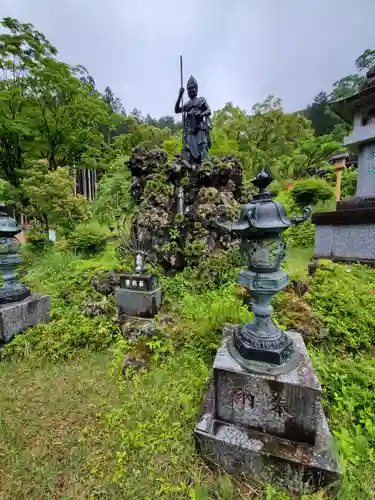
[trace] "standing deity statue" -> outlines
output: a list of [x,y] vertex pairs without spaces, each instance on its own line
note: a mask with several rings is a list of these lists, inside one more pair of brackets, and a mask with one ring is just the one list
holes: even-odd
[[184,88],[181,87],[179,93],[177,101],[175,105],[175,113],[182,113],[183,135],[183,143],[182,158],[193,164],[199,164],[208,157],[208,151],[211,145],[210,134],[212,127],[210,116],[211,111],[205,98],[197,96],[198,92],[198,84],[194,77],[191,75],[187,83],[187,88],[189,99],[186,103],[182,104],[181,103],[184,92]]

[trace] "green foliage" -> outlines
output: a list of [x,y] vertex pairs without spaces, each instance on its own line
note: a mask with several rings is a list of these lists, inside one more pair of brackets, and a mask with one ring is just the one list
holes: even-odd
[[309,205],[315,205],[319,202],[323,202],[332,199],[334,195],[332,187],[323,179],[316,179],[312,178],[310,179],[306,179],[296,182],[291,192],[291,195],[293,200],[297,206],[301,207]]
[[104,248],[106,239],[109,235],[109,230],[97,222],[93,221],[93,222],[84,223],[77,225],[75,229],[69,234],[68,241],[70,249],[77,252],[81,252],[87,254],[100,251]]
[[290,227],[285,234],[284,238],[288,246],[295,247],[305,248],[309,248],[314,245],[315,231],[315,226],[309,220],[300,224]]
[[320,91],[315,97],[312,104],[306,107],[301,113],[305,117],[312,122],[316,135],[319,136],[326,135],[332,133],[334,127],[338,125],[343,123],[342,120],[331,112],[328,107],[328,97],[325,91]]
[[[155,498],[159,496],[173,499],[182,497],[199,484],[200,477],[195,475],[194,443],[191,437],[191,430],[195,424],[196,416],[208,374],[208,368],[202,360],[196,357],[195,352],[187,352],[169,356],[167,360],[147,373],[135,374],[131,380],[132,390],[130,394],[126,384],[122,384],[122,397],[123,403],[119,409],[114,409],[108,416],[108,424],[119,437],[116,452],[116,470],[113,480],[125,488],[130,498]],[[172,475],[168,473],[172,465],[177,473]],[[125,428],[127,432],[120,432]]]
[[48,234],[46,231],[38,221],[34,221],[32,228],[28,233],[28,242],[30,246],[33,250],[41,251],[45,249],[53,244],[48,238]]
[[214,290],[222,286],[236,283],[237,273],[240,268],[240,252],[233,247],[226,251],[222,250],[217,251],[205,259],[200,260],[197,266],[191,267],[187,267],[180,273],[172,277],[160,276],[161,285],[167,296],[167,301],[169,297],[181,299],[187,293],[202,293]]
[[[52,317],[49,323],[36,325],[17,337],[3,348],[1,355],[6,358],[18,359],[29,358],[37,363],[50,360],[55,361],[75,357],[83,348],[96,351],[107,349],[119,331],[118,324],[105,316],[90,318],[84,315],[85,304],[95,301],[103,301],[103,297],[96,293],[90,282],[91,277],[97,272],[113,270],[115,261],[114,248],[110,248],[105,253],[96,256],[95,260],[84,260],[69,252],[59,253],[54,250],[48,253],[32,255],[24,264],[26,271],[23,276],[22,280],[30,285],[33,290],[49,294],[52,299],[51,313]],[[105,299],[104,308],[114,313],[115,308],[110,299]]]
[[213,152],[222,151],[223,147],[225,152],[238,155],[244,164],[246,173],[249,177],[258,171],[260,166],[272,165],[277,157],[284,155],[289,155],[295,150],[297,142],[311,135],[312,130],[308,121],[300,115],[284,113],[280,99],[269,96],[265,101],[254,105],[251,115],[230,103],[226,104],[223,109],[215,112],[213,117],[214,127],[212,134]]
[[[127,133],[116,136],[114,140],[114,147],[120,151],[124,155],[130,155],[135,146],[142,146],[150,149],[155,148],[162,147],[166,140],[171,139],[172,135],[171,131],[167,128],[162,129],[157,127],[151,126],[146,123],[141,122],[131,115],[125,118],[124,120],[127,129]],[[166,144],[172,146],[171,142]]]
[[357,352],[361,350],[372,352],[375,345],[375,317],[373,313],[375,305],[375,295],[374,291],[375,277],[375,270],[359,265],[348,266],[333,264],[328,264],[316,272],[314,284],[307,297],[308,302],[319,315],[329,331],[329,343],[331,347],[343,349],[349,352]]
[[108,166],[106,173],[99,182],[97,195],[93,203],[93,215],[99,222],[109,224],[113,223],[117,214],[122,213],[127,217],[131,216],[133,209],[133,202],[130,196],[131,176],[130,170],[125,167],[124,163],[127,157],[120,155],[112,164]]
[[187,243],[186,244],[184,248],[184,253],[190,265],[191,264],[198,262],[202,257],[204,253],[207,249],[207,247],[204,241],[199,240],[195,240]]
[[338,498],[345,500],[368,498],[372,498],[375,483],[374,479],[375,467],[375,428],[373,420],[375,409],[375,400],[373,386],[375,371],[374,361],[366,356],[341,359],[336,356],[313,350],[313,361],[323,388],[326,403],[329,407],[329,417],[331,429],[335,437],[335,441],[339,451],[344,474]]
[[168,154],[169,160],[173,159],[174,155],[182,150],[182,134],[181,134],[170,137],[164,140],[163,144],[163,148]]
[[273,166],[272,171],[277,179],[298,179],[310,175],[314,175],[321,170],[329,167],[328,159],[342,148],[341,144],[334,139],[332,135],[316,136],[311,134],[300,140],[291,154],[286,155],[284,154],[277,158]]
[[22,24],[14,19],[6,18],[1,23],[6,32],[0,35],[0,63],[4,70],[0,78],[0,145],[1,165],[3,177],[13,186],[18,188],[26,165],[26,159],[46,158],[50,171],[60,166],[83,162],[88,158],[92,158],[101,147],[103,138],[98,129],[99,124],[109,120],[106,105],[92,89],[75,76],[83,68],[74,68],[55,59],[56,49],[30,24]]
[[73,176],[69,173],[69,169],[62,167],[53,171],[49,171],[46,161],[39,161],[29,168],[22,182],[22,187],[28,196],[29,204],[27,211],[29,217],[40,217],[44,218],[47,224],[53,227],[58,227],[65,232],[72,230],[77,223],[83,221],[88,218],[89,208],[87,200],[82,195],[75,195],[74,188],[75,181]]
[[356,192],[357,181],[358,175],[358,169],[344,169],[342,173],[341,190],[341,196],[342,198],[354,196]]
[[95,351],[106,349],[113,341],[114,336],[118,331],[118,326],[106,318],[89,318],[82,315],[77,307],[73,307],[64,311],[64,315],[45,324],[40,324],[31,328],[24,334],[16,337],[13,341],[5,346],[1,353],[3,358],[22,359],[32,354],[37,359],[43,361],[57,361],[61,359],[67,359],[76,355],[78,349],[89,349]]

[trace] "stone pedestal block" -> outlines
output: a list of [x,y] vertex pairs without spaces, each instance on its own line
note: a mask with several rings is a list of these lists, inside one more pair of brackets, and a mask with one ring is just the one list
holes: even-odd
[[119,318],[123,315],[128,316],[149,318],[155,316],[160,309],[162,304],[162,292],[160,288],[150,291],[141,291],[129,289],[117,288],[115,291],[115,296]]
[[321,225],[317,222],[315,237],[315,243],[314,256],[317,258],[325,258],[339,261],[358,262],[366,264],[371,264],[375,263],[375,210],[374,212],[374,223],[355,225]]
[[337,462],[331,458],[330,447],[331,437],[325,417],[321,409],[319,415],[315,446],[292,441],[220,420],[215,418],[215,387],[212,381],[204,401],[196,430],[197,443],[205,460],[214,465],[223,467],[231,475],[241,474],[250,480],[260,480],[299,494],[310,492],[329,485],[333,488],[338,487],[340,475]]
[[332,483],[338,484],[340,472],[336,457],[332,454],[331,435],[320,403],[321,389],[301,335],[295,332],[288,332],[299,355],[299,364],[287,373],[271,374],[246,371],[230,355],[227,348],[228,336],[225,337],[215,359],[212,377],[205,396],[196,428],[196,437],[203,456],[207,461],[220,465],[230,474],[244,474],[249,478],[261,480],[298,493],[304,493]]
[[217,418],[224,421],[247,426],[266,433],[313,444],[315,440],[321,390],[301,335],[295,332],[287,332],[299,354],[299,362],[296,368],[286,373],[275,375],[268,374],[252,373],[242,368],[228,352],[226,340],[224,341],[216,356],[214,364],[214,376],[216,391],[216,410]]
[[8,342],[19,333],[25,330],[29,327],[37,324],[46,322],[50,320],[50,296],[39,294],[32,294],[31,296],[21,301],[0,306],[0,342]]

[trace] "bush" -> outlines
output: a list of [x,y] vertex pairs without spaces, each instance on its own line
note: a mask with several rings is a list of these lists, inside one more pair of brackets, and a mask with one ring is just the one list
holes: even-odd
[[51,240],[49,240],[47,233],[36,220],[33,224],[32,229],[27,232],[28,240],[31,249],[34,250],[40,251],[52,246],[53,244]]
[[348,352],[357,352],[361,350],[372,351],[375,347],[375,270],[362,265],[355,265],[349,266],[330,263],[317,270],[312,287],[306,298],[312,308],[320,317],[329,331],[330,347],[343,349]]
[[305,248],[314,246],[315,230],[315,225],[312,224],[310,220],[308,220],[300,224],[290,227],[284,234],[284,238],[288,246],[293,247],[303,247]]
[[106,239],[109,235],[109,230],[95,221],[87,223],[77,225],[74,231],[68,236],[69,248],[74,251],[86,254],[97,252],[103,249],[106,243]]
[[336,448],[339,450],[343,472],[342,482],[338,498],[345,500],[373,498],[374,486],[375,428],[373,417],[375,410],[374,384],[375,370],[373,359],[364,356],[342,359],[338,358],[336,354],[332,355],[313,350],[312,354],[314,366],[317,370],[325,398],[325,405],[328,406],[330,427],[335,439]]
[[104,317],[96,318],[92,319],[82,315],[77,307],[72,307],[64,309],[64,315],[45,324],[39,324],[29,329],[22,335],[17,336],[15,339],[4,347],[1,354],[3,358],[11,358],[22,359],[31,355],[40,360],[56,362],[61,359],[67,359],[71,358],[76,354],[78,349],[84,348],[96,351],[100,351],[105,349],[112,343],[114,336],[119,330],[118,325]]
[[349,197],[355,195],[357,183],[357,176],[358,172],[357,169],[344,169],[342,174],[341,193],[341,198]]
[[[114,310],[115,305],[112,297],[107,300],[95,291],[91,283],[91,278],[95,273],[113,270],[115,266],[114,248],[109,245],[107,250],[91,259],[81,259],[76,255],[70,252],[59,253],[54,249],[41,255],[33,254],[33,260],[29,259],[29,265],[22,266],[22,270],[27,269],[23,276],[22,281],[30,285],[34,291],[46,293],[51,296],[52,303],[51,312],[52,318],[49,323],[36,325],[17,337],[3,348],[2,355],[6,358],[21,358],[29,357],[38,362],[50,360],[54,361],[71,358],[79,353],[81,349],[88,349],[96,351],[105,350],[109,345],[119,330],[118,324],[108,318],[106,312]],[[92,318],[87,316],[87,311],[93,303],[104,306],[103,316]]]
[[309,205],[315,205],[319,202],[323,202],[332,199],[334,195],[331,185],[327,183],[324,179],[304,179],[295,183],[295,184],[291,192],[291,195],[293,200],[297,206],[301,207]]

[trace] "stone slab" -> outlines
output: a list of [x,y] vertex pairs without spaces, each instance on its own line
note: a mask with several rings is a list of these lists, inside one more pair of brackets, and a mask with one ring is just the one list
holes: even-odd
[[333,225],[316,225],[315,230],[315,237],[314,256],[321,258],[329,258],[332,256],[333,234]]
[[336,206],[336,210],[351,210],[356,209],[375,208],[375,196],[370,197],[348,197],[341,200],[337,201]]
[[[328,212],[314,213],[312,217],[312,223],[320,226],[324,225],[343,226],[355,225],[356,226],[368,224],[375,224],[375,207],[366,207],[368,208],[360,207],[362,208],[344,209]],[[357,199],[363,199],[362,197]]]
[[160,288],[149,292],[127,289],[117,288],[115,291],[115,298],[118,310],[118,314],[119,316],[123,315],[135,317],[148,318],[155,316],[160,309],[162,304],[162,292]]
[[318,258],[329,258],[346,261],[355,261],[367,263],[375,260],[375,223],[373,224],[362,224],[358,226],[353,225],[331,226],[316,226],[315,243],[314,256]]
[[[374,134],[372,139],[373,143],[363,146],[358,156],[358,174],[356,196],[359,197],[366,197],[375,196],[375,139]],[[372,127],[373,133],[375,133],[375,127]]]
[[19,333],[25,330],[29,327],[41,323],[48,322],[50,319],[50,296],[39,294],[32,294],[31,296],[21,301],[0,306],[0,342],[8,342],[14,338]]
[[224,338],[215,358],[213,371],[215,384],[216,416],[219,420],[247,427],[277,436],[311,444],[315,442],[321,390],[316,374],[309,357],[301,335],[296,332],[286,332],[292,340],[299,355],[299,362],[297,367],[286,373],[275,374],[250,372],[240,366],[234,358],[229,354],[227,346],[228,337]]
[[331,435],[320,403],[316,439],[314,447],[304,443],[298,443],[242,426],[224,422],[216,418],[215,382],[212,377],[204,399],[195,432],[197,443],[205,460],[212,464],[222,467],[231,475],[241,474],[250,479],[271,483],[278,487],[300,494],[310,492],[329,485],[338,488],[341,471],[336,456],[332,453]]

